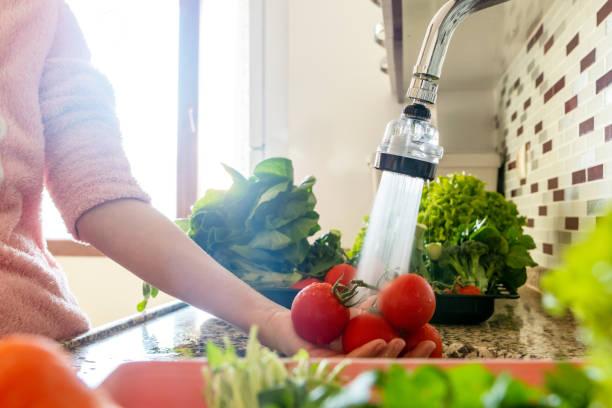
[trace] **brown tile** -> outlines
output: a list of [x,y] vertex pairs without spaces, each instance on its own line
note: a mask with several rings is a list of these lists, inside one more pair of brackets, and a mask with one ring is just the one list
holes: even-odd
[[563,189],[559,190],[557,190],[553,192],[553,201],[556,202],[560,201],[564,201],[565,198],[565,194]]
[[516,89],[520,86],[520,78],[517,78],[517,79],[513,85],[513,89],[517,90]]
[[542,147],[542,153],[544,154],[552,150],[553,145],[553,141],[551,140],[549,140],[543,144]]
[[612,0],[609,0],[598,10],[597,15],[597,25],[601,24],[612,12]]
[[558,80],[555,84],[548,89],[544,95],[544,103],[546,103],[555,95],[561,90],[564,88],[565,84],[565,78],[564,76]]
[[524,129],[523,126],[520,126],[517,130],[517,137],[523,134]]
[[538,215],[541,216],[547,216],[547,206],[539,206],[538,209]]
[[511,103],[511,101],[509,98],[506,103],[506,107],[509,107]]
[[572,185],[583,183],[586,181],[586,170],[582,169],[584,170],[579,170],[572,173]]
[[511,121],[512,123],[515,119],[516,121],[517,115],[517,111],[515,111],[511,116]]
[[526,227],[531,228],[535,227],[534,226],[534,219],[530,218],[528,218],[526,222]]
[[570,112],[575,109],[578,105],[578,96],[576,95],[574,96],[565,102],[565,114],[569,113]]
[[513,161],[508,163],[507,168],[509,170],[511,170],[515,169],[517,164],[516,161]]
[[521,186],[526,184],[526,180],[527,179],[523,178],[520,180],[520,184]]
[[546,254],[551,255],[553,255],[553,244],[543,243],[542,247],[542,251]]
[[569,55],[579,44],[579,33],[577,33],[568,43],[566,46],[566,55]]
[[554,43],[554,36],[551,35],[551,36],[548,40],[544,45],[544,54],[548,54],[547,53],[553,45]]
[[583,72],[593,64],[596,60],[596,50],[595,48],[589,52],[581,61],[580,64],[581,68],[581,72]]
[[544,74],[542,73],[536,78],[535,83],[535,87],[537,88],[543,82],[544,78]]
[[531,103],[531,98],[528,98],[524,103],[523,105],[524,109],[525,110],[530,107]]
[[543,129],[543,122],[541,121],[534,126],[534,133],[537,134]]
[[529,141],[527,142],[526,142],[525,146],[525,150],[528,151],[531,149],[531,142]]
[[556,82],[554,86],[554,94],[556,94],[565,87],[565,76],[564,76]]
[[612,83],[612,69],[610,69],[610,70],[596,81],[596,94],[598,94]]
[[554,190],[558,188],[558,177],[553,178],[549,179],[548,180],[547,184],[548,186],[548,190]]
[[520,189],[514,189],[512,190],[511,191],[511,197],[515,197],[519,195],[520,195]]
[[604,171],[603,164],[602,164],[588,168],[587,172],[588,174],[588,181],[593,181],[603,179],[603,175]]
[[539,188],[538,183],[533,183],[532,185],[531,183],[530,189],[531,193],[535,193],[539,191]]
[[579,136],[581,136],[586,134],[594,130],[594,117],[592,117],[584,121],[579,124]]
[[533,35],[528,42],[527,47],[527,51],[529,51],[535,45],[542,35],[543,33],[543,25],[541,24],[537,30]]
[[548,89],[544,95],[544,103],[547,103],[554,95],[554,86]]
[[565,229],[568,230],[578,230],[579,228],[579,219],[576,217],[566,217],[565,220]]
[[612,141],[612,124],[606,126],[604,132],[604,138],[605,142],[607,142]]

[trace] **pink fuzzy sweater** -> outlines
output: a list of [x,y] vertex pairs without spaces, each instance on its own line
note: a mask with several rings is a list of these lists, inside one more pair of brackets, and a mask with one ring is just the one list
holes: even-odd
[[0,0],[0,335],[17,332],[37,333],[58,339],[70,338],[88,329],[88,320],[80,310],[66,283],[63,273],[46,248],[41,229],[41,194],[45,185],[60,211],[69,230],[76,236],[75,224],[82,214],[94,207],[108,201],[123,198],[148,199],[131,176],[128,163],[122,150],[117,121],[114,114],[112,92],[108,82],[89,65],[89,54],[81,33],[72,15],[62,0]]

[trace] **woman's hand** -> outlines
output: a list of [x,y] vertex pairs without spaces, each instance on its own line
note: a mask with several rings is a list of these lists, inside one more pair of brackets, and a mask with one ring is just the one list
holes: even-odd
[[[263,343],[289,356],[293,355],[300,349],[304,349],[313,357],[343,357],[340,341],[336,341],[327,348],[313,345],[300,338],[294,330],[289,309],[280,309],[273,312],[266,326],[260,328],[260,335]],[[397,337],[388,343],[381,339],[374,340],[354,350],[346,356],[356,358],[397,358],[405,347],[405,341]],[[402,356],[410,358],[427,358],[435,350],[435,344],[429,340],[421,343],[413,350]],[[350,313],[355,314],[361,313],[362,309],[352,309]]]

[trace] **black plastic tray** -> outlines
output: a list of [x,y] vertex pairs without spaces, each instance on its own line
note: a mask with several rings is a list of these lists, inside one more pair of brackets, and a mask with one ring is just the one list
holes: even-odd
[[256,290],[267,298],[287,308],[291,308],[293,300],[299,291],[298,289],[288,288],[259,288]]
[[465,325],[478,324],[487,320],[493,315],[495,306],[495,299],[518,299],[518,295],[505,294],[495,295],[470,295],[448,294],[436,294],[436,310],[430,323],[437,324],[454,324]]
[[[520,297],[515,294],[502,293],[497,295],[470,295],[448,294],[436,294],[436,310],[431,321],[432,324],[448,324],[469,325],[482,323],[487,320],[493,315],[495,306],[495,299],[517,299]],[[291,308],[292,301],[300,290],[291,288],[259,288],[258,291],[269,299],[287,308]]]

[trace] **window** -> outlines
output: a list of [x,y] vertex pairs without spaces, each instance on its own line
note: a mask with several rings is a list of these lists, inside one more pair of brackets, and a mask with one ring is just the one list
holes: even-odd
[[[123,136],[123,145],[132,167],[132,172],[145,190],[151,195],[154,206],[167,216],[174,217],[176,212],[177,88],[178,62],[178,2],[165,0],[67,0],[69,5],[77,18],[92,53],[92,64],[107,76],[114,87],[117,111]],[[45,234],[48,239],[67,238],[67,233],[59,215],[48,196],[45,196],[43,207]]]
[[[108,77],[114,88],[125,149],[135,176],[152,198],[154,206],[171,219],[185,214],[195,199],[210,188],[227,188],[231,181],[220,164],[227,164],[246,174],[267,153],[282,154],[284,149],[270,149],[271,145],[280,146],[286,138],[286,90],[283,85],[286,78],[286,30],[287,6],[282,0],[66,0],[77,18],[91,50],[93,64]],[[69,238],[60,217],[49,198],[45,196],[43,206],[44,229],[51,251],[57,254],[72,254],[65,240]],[[275,63],[268,68],[267,59]]]
[[231,182],[221,164],[223,163],[235,168],[244,174],[249,171],[249,143],[250,117],[249,106],[251,62],[249,58],[249,18],[252,5],[250,0],[201,0],[200,37],[200,53],[202,60],[200,65],[198,177],[198,195],[202,195],[209,188],[227,188]]

